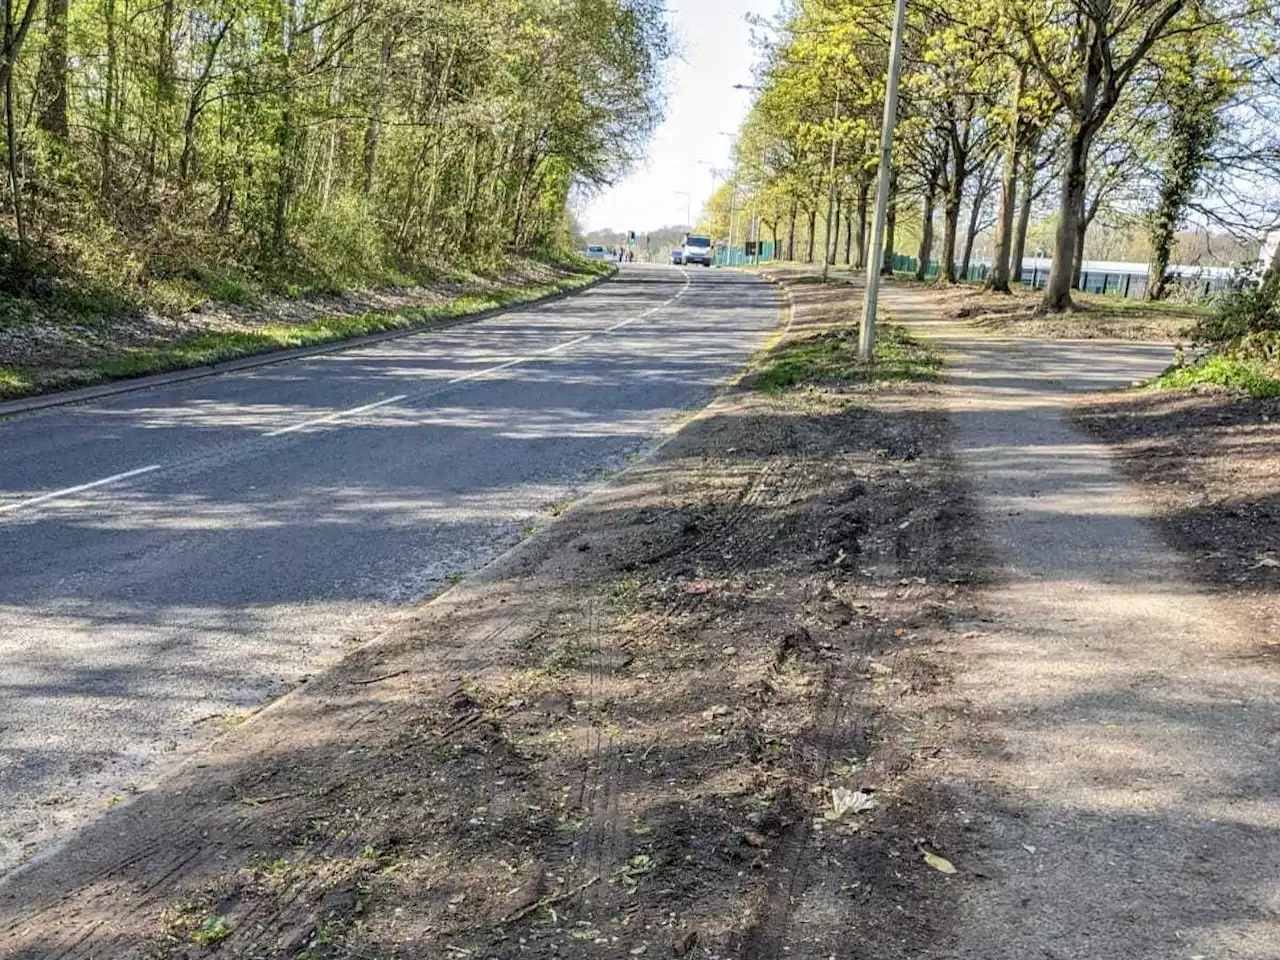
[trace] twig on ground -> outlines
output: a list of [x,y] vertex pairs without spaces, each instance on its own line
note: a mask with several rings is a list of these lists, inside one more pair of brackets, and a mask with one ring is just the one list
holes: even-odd
[[350,681],[350,685],[368,685],[380,682],[408,673],[408,669],[401,669],[386,674],[367,679],[355,680]]
[[599,881],[599,875],[595,875],[583,882],[571,888],[543,898],[529,905],[502,919],[501,923],[508,924],[517,922],[532,913],[536,911],[562,901],[576,895]]

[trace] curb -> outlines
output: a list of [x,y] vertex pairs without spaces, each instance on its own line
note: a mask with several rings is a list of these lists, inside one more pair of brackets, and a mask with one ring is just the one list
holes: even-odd
[[40,410],[82,403],[113,396],[307,358],[335,353],[368,345],[446,329],[491,318],[521,309],[548,304],[583,293],[616,276],[618,268],[614,267],[607,273],[599,275],[581,286],[555,292],[533,299],[469,314],[440,323],[373,333],[310,347],[292,348],[252,355],[231,360],[10,401],[0,402],[0,419]]

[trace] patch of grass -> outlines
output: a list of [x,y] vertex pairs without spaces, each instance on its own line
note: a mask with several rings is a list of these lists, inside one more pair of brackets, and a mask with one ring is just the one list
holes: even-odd
[[1144,385],[1164,389],[1186,388],[1202,384],[1212,384],[1243,391],[1255,398],[1271,398],[1280,397],[1280,381],[1264,363],[1255,360],[1241,359],[1215,353],[1193,364],[1173,366]]
[[578,501],[578,497],[570,497],[560,502],[549,504],[547,509],[551,516],[557,518],[567,513],[575,506]]
[[0,398],[21,396],[26,395],[34,391],[36,387],[36,380],[19,368],[7,367],[0,367]]
[[1140,299],[1123,298],[1113,295],[1089,294],[1073,290],[1073,300],[1087,310],[1107,313],[1129,317],[1144,316],[1161,316],[1192,319],[1209,316],[1215,314],[1215,307],[1209,303],[1189,303],[1166,300],[1153,302]]
[[926,344],[910,336],[902,327],[892,324],[878,326],[873,363],[869,365],[858,359],[857,331],[845,329],[830,330],[782,343],[762,359],[755,380],[756,389],[768,394],[777,394],[794,387],[828,381],[880,382],[885,381],[919,381],[935,379],[941,367],[940,357]]
[[207,946],[215,945],[228,937],[231,932],[225,918],[220,915],[215,914],[208,917],[191,935],[192,942],[198,945]]

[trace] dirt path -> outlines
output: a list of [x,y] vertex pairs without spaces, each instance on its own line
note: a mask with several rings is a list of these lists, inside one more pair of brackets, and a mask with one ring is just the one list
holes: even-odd
[[982,882],[965,886],[955,956],[991,960],[1035,958],[1275,958],[1280,953],[1280,677],[1253,620],[1254,605],[1198,587],[1184,560],[1162,541],[1141,496],[1118,474],[1103,448],[1063,420],[1071,393],[1117,387],[1159,371],[1170,353],[1150,345],[998,340],[935,318],[927,292],[891,287],[882,300],[884,310],[944,344],[949,354],[947,404],[958,459],[967,467],[983,518],[979,530],[993,558],[982,626],[967,648],[967,667],[956,675],[955,696],[977,719],[977,749],[951,771],[984,826],[990,846],[974,865]]

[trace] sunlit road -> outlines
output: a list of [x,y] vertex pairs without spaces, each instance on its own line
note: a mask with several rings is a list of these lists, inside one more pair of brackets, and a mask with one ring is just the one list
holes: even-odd
[[473,570],[519,540],[523,528],[651,443],[674,414],[702,403],[778,325],[781,305],[773,287],[751,279],[708,270],[634,266],[603,286],[568,300],[438,332],[0,421],[0,870],[154,778],[209,736],[375,632],[388,610],[438,591],[455,574]]

